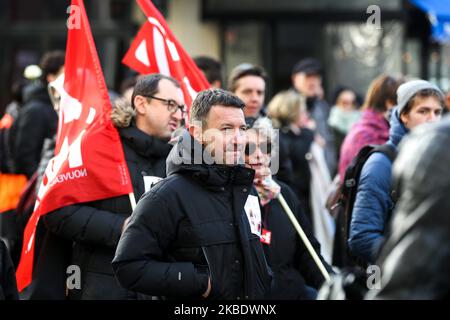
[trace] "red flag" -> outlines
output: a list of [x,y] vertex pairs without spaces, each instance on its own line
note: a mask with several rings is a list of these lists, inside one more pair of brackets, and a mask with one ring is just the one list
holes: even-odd
[[210,86],[203,73],[196,65],[177,40],[169,28],[164,18],[150,0],[136,0],[148,18],[144,25],[141,28],[131,45],[122,62],[141,74],[160,73],[166,75],[171,76],[180,82],[186,104],[189,108],[197,93],[202,90],[210,88]]
[[54,158],[49,162],[42,182],[40,186],[34,211],[25,229],[21,260],[16,275],[19,292],[31,283],[32,277],[35,232],[39,218],[47,213],[67,205],[103,199],[127,194],[132,192],[132,188],[119,135],[110,119],[111,105],[83,2],[83,0],[72,0],[72,7],[76,6],[75,12],[80,14],[80,23],[78,28],[69,28],[67,43],[65,63],[65,76],[58,79],[61,96],[58,131]]

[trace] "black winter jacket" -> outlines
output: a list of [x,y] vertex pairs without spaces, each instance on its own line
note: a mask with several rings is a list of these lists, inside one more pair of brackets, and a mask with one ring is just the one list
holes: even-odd
[[[135,298],[135,294],[127,291],[119,286],[115,279],[111,264],[118,241],[126,218],[130,216],[132,210],[128,196],[121,196],[89,203],[67,206],[55,211],[44,216],[44,223],[53,234],[73,242],[72,256],[69,263],[80,266],[82,278],[80,290],[75,289],[70,292],[70,299],[120,299]],[[119,129],[127,164],[133,185],[134,192],[137,200],[144,192],[144,185],[143,176],[150,175],[164,177],[163,163],[172,146],[156,138],[149,136],[132,125],[126,128]]]
[[38,83],[26,88],[24,95],[24,105],[20,109],[19,114],[12,127],[12,135],[10,139],[12,144],[13,168],[14,173],[23,174],[30,178],[36,170],[40,161],[43,144],[46,138],[51,138],[55,135],[57,127],[58,117],[51,102],[46,86],[42,83]]
[[[169,156],[167,162],[168,177],[159,183],[140,200],[130,222],[119,243],[113,265],[118,281],[126,288],[150,295],[163,296],[167,298],[186,298],[199,299],[206,290],[209,276],[211,280],[211,292],[208,299],[261,299],[266,297],[271,285],[271,277],[258,236],[251,233],[244,206],[252,186],[254,171],[240,166],[227,166],[199,164],[192,164],[191,154],[194,143],[201,149],[201,146],[185,131]],[[182,155],[184,162],[179,161],[178,155]]]
[[290,159],[292,166],[292,178],[291,182],[280,179],[281,180],[289,185],[295,192],[301,203],[303,212],[307,215],[308,218],[311,218],[310,199],[310,188],[311,174],[307,157],[310,151],[311,146],[314,140],[314,132],[306,128],[302,129],[299,135],[296,134],[288,128],[282,128],[280,134],[280,138],[283,142],[282,143],[287,145],[288,154],[286,156]]
[[[301,239],[278,200],[274,199],[261,208],[262,218],[262,224],[263,228],[271,232],[271,240],[270,244],[262,244],[274,277],[274,286],[271,295],[271,299],[305,299],[309,298],[306,285],[314,288],[319,289],[324,280],[322,275]],[[281,192],[287,203],[295,215],[297,219],[318,255],[321,259],[325,267],[331,272],[331,268],[320,255],[320,245],[314,236],[312,227],[310,221],[302,211],[300,204],[292,189],[282,182],[276,181],[281,187]]]

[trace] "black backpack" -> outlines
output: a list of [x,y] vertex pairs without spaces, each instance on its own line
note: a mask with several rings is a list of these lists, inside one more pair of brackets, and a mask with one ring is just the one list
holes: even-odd
[[[396,148],[387,144],[382,145],[369,145],[362,148],[345,171],[344,181],[340,187],[340,194],[339,199],[335,206],[339,208],[336,221],[336,230],[333,254],[333,264],[339,267],[353,267],[355,266],[366,267],[365,263],[351,256],[347,243],[349,236],[350,223],[352,218],[352,214],[358,188],[359,181],[362,169],[365,163],[372,154],[380,152],[387,156],[392,163],[395,159],[397,154]],[[396,203],[396,194],[395,190],[391,190],[391,197],[394,204]]]

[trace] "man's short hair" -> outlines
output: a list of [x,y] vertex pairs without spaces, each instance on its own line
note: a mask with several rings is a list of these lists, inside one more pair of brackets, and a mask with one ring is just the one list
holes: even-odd
[[231,107],[243,109],[245,105],[243,101],[233,94],[227,91],[220,89],[207,89],[199,93],[193,102],[190,111],[190,123],[192,124],[197,121],[201,121],[204,125],[205,120],[209,113],[212,107],[218,105],[227,107]]
[[159,82],[164,79],[171,81],[177,88],[180,88],[180,85],[177,80],[176,80],[171,77],[160,74],[150,74],[152,75],[141,76],[137,81],[132,94],[131,103],[132,107],[135,108],[134,102],[134,98],[138,95],[145,96],[153,96],[159,92]]
[[64,51],[58,50],[54,50],[56,51],[50,51],[45,53],[40,62],[40,69],[41,67],[42,73],[41,78],[43,82],[47,83],[47,76],[51,74],[55,74],[56,75],[60,69],[64,66],[65,60],[65,55]]
[[237,90],[237,84],[238,80],[246,76],[254,76],[261,77],[267,83],[267,73],[262,67],[253,65],[248,63],[244,63],[235,67],[231,72],[228,79],[228,84],[227,86],[229,91],[234,92]]
[[204,56],[201,56],[194,58],[194,61],[198,67],[198,68],[202,70],[209,83],[211,84],[216,81],[220,81],[221,84],[222,82],[222,66],[220,62],[210,57]]

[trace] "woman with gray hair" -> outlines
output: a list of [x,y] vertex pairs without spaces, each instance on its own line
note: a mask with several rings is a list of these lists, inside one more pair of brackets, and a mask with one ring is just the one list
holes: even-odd
[[322,284],[324,279],[302,240],[299,237],[280,203],[276,198],[281,193],[305,232],[313,247],[327,269],[331,272],[331,269],[320,255],[320,245],[313,234],[311,225],[301,208],[299,201],[291,188],[284,183],[272,178],[270,167],[271,163],[271,157],[274,153],[274,146],[277,137],[268,118],[262,118],[257,120],[247,132],[247,138],[245,150],[245,164],[255,170],[254,184],[259,200],[259,206],[261,210],[261,224],[260,228],[261,240],[268,263],[273,271],[274,281],[270,299],[315,299],[317,290]]

